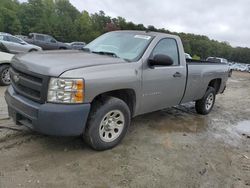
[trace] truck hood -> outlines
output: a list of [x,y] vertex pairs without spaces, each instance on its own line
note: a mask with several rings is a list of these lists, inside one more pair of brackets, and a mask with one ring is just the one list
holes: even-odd
[[29,53],[21,55],[16,55],[13,59],[12,66],[18,69],[24,69],[36,73],[49,76],[53,76],[57,77],[61,75],[63,72],[74,69],[95,66],[101,66],[111,64],[128,63],[122,59],[109,56],[95,54],[87,52],[80,51],[74,50],[60,50],[58,51],[48,51]]

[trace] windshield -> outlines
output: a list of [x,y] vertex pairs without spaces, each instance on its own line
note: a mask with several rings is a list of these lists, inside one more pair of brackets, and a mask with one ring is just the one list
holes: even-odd
[[106,55],[113,55],[114,57],[118,57],[124,59],[128,61],[137,61],[141,57],[149,43],[151,42],[152,38],[151,36],[147,35],[131,33],[121,32],[113,32],[102,35],[84,47],[87,49],[91,52]]

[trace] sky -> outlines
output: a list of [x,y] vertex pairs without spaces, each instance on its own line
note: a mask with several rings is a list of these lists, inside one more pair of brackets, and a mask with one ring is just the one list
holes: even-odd
[[143,23],[145,26],[152,25],[158,28],[164,28],[171,31],[180,32],[191,33],[208,36],[210,39],[214,39],[220,41],[227,41],[233,46],[250,47],[250,0],[169,0],[158,0],[156,1],[150,0],[75,0],[69,0],[75,7],[81,11],[86,10],[90,13],[94,13],[103,10],[108,16],[115,17],[119,16],[124,17],[127,21],[131,21],[137,24]]

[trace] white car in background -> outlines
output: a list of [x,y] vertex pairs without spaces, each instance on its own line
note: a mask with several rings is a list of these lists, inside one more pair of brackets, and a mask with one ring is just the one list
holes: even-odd
[[223,63],[228,64],[228,60],[224,58],[216,57],[209,57],[205,60],[207,61],[217,63]]
[[250,64],[247,65],[248,69],[249,74],[250,72]]
[[185,58],[188,59],[192,59],[191,55],[187,53],[185,53]]
[[248,70],[248,68],[246,64],[240,64],[239,68],[237,69],[242,72],[247,72]]
[[31,44],[30,44],[26,42],[20,38],[19,38],[7,33],[1,33],[0,31],[0,41],[10,52],[11,53],[17,54],[18,53],[24,53],[37,51],[41,51],[42,49],[41,47]]
[[0,86],[5,86],[10,84],[10,79],[9,68],[11,60],[14,56],[13,54],[7,53],[0,51]]
[[238,71],[246,72],[250,72],[250,65],[248,64],[239,63],[235,63],[230,66],[231,68],[232,69]]

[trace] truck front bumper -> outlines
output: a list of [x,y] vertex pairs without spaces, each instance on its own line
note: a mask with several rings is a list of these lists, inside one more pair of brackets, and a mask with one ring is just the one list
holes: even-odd
[[15,92],[11,85],[5,92],[5,99],[8,105],[9,116],[12,117],[17,125],[23,125],[30,128],[35,131],[44,134],[48,135],[61,136],[77,136],[83,134],[85,127],[90,109],[90,104],[71,104],[67,105],[63,104],[54,104],[50,103],[40,104],[26,98],[22,96]]

